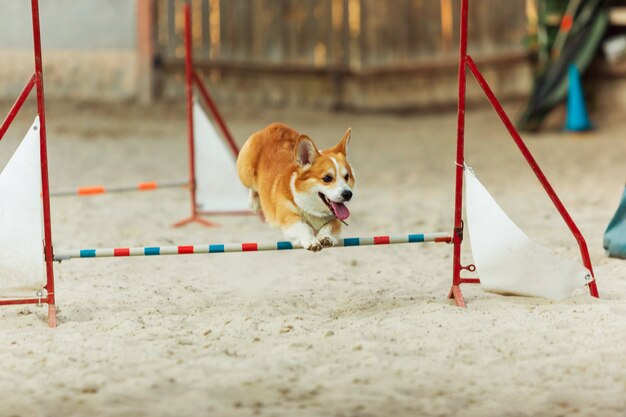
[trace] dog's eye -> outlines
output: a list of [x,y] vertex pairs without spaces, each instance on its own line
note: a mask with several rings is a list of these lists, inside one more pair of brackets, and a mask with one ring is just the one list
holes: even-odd
[[327,175],[322,178],[322,180],[326,183],[332,182],[333,178],[331,175]]
[[349,180],[349,174],[346,174],[344,178],[346,182],[347,181]]

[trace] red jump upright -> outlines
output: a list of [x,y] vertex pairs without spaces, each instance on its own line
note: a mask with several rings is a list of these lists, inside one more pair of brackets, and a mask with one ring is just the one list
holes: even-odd
[[189,3],[185,3],[183,7],[184,17],[185,70],[186,102],[187,112],[189,159],[189,186],[191,194],[191,216],[173,225],[179,227],[195,222],[208,227],[217,226],[200,215],[251,215],[250,211],[228,211],[206,212],[198,210],[196,194],[196,187],[197,183],[195,157],[195,139],[193,110],[194,86],[198,89],[199,93],[219,128],[229,148],[235,157],[239,154],[239,149],[226,123],[203,81],[193,68],[192,26],[191,13],[191,7]]
[[[448,298],[453,298],[458,306],[465,307],[465,303],[460,285],[466,283],[479,283],[479,278],[464,278],[460,276],[464,269],[474,273],[475,265],[462,266],[461,261],[461,249],[463,240],[464,228],[462,216],[463,206],[463,183],[465,132],[466,89],[466,69],[469,69],[484,92],[487,98],[507,129],[523,155],[572,233],[578,243],[583,264],[589,271],[593,277],[594,275],[586,241],[527,147],[520,135],[470,56],[467,52],[469,0],[461,0],[459,60],[458,83],[458,106],[457,147],[455,173],[455,210],[453,236],[453,270],[452,285]],[[593,297],[599,297],[595,279],[588,285],[590,293]]]
[[196,192],[195,146],[193,119],[193,81],[191,25],[191,11],[190,6],[187,2],[183,7],[184,15],[185,29],[184,33],[185,55],[185,75],[186,97],[188,136],[189,166],[189,187],[191,195],[191,216],[174,224],[174,227],[180,227],[195,222],[208,227],[216,226],[215,224],[200,217],[197,209]]
[[36,88],[37,107],[40,124],[40,153],[42,188],[44,232],[44,253],[46,268],[46,295],[41,298],[37,298],[14,300],[0,300],[0,305],[33,304],[48,303],[48,319],[50,327],[56,327],[56,310],[54,286],[54,274],[53,263],[54,259],[52,241],[49,182],[48,175],[46,124],[41,42],[38,0],[31,0],[31,7],[33,34],[34,66],[34,73],[18,97],[0,128],[0,141],[14,120],[33,88]]

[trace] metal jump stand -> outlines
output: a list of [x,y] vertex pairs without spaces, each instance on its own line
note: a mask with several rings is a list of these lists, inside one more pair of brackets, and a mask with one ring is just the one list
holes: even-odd
[[46,126],[43,74],[38,0],[31,0],[35,72],[25,86],[10,110],[7,116],[0,127],[0,141],[18,113],[34,86],[36,90],[38,115],[40,120],[40,152],[42,187],[43,214],[44,228],[44,254],[46,266],[46,295],[40,298],[35,298],[11,300],[0,300],[0,305],[31,304],[39,304],[44,303],[48,304],[49,327],[56,327],[56,311],[54,285],[53,253],[52,240],[49,185],[47,151]]
[[189,163],[190,176],[189,178],[189,186],[191,194],[191,216],[174,224],[174,227],[180,227],[195,222],[208,227],[216,226],[217,225],[201,217],[203,214],[224,215],[230,215],[253,214],[249,212],[234,211],[220,212],[203,212],[198,210],[196,198],[196,178],[195,155],[195,135],[193,126],[194,122],[193,117],[193,86],[197,87],[201,97],[207,106],[220,129],[228,146],[235,156],[239,154],[239,149],[231,133],[203,81],[193,68],[192,39],[191,6],[188,2],[183,6],[184,18],[185,70],[186,102],[187,108]]
[[[460,43],[459,51],[458,96],[457,154],[456,159],[455,210],[453,241],[453,278],[449,298],[454,298],[458,306],[465,307],[465,303],[460,286],[461,284],[480,283],[479,278],[461,278],[461,271],[466,270],[473,272],[475,269],[474,265],[462,266],[461,261],[461,248],[464,230],[462,217],[464,156],[466,95],[466,69],[470,70],[526,160],[539,180],[561,216],[578,242],[583,264],[590,272],[594,276],[593,270],[586,242],[584,238],[522,139],[518,132],[477,67],[472,58],[467,52],[468,16],[468,0],[461,0]],[[594,297],[599,297],[595,280],[589,284],[590,294]]]

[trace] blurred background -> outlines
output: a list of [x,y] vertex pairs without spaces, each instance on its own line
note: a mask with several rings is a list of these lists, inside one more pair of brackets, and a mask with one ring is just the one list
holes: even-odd
[[[459,0],[192,0],[194,61],[219,104],[381,111],[428,111],[455,108],[456,94]],[[148,102],[183,98],[183,0],[48,0],[40,2],[47,98]],[[612,82],[626,77],[624,26],[626,22],[626,6],[623,1],[573,0],[472,0],[470,10],[469,51],[499,97],[503,99],[532,99],[533,87],[571,41],[558,35],[568,22],[568,9],[574,21],[582,20],[581,25],[594,25],[595,37],[581,30],[583,42],[570,44],[569,63],[585,50],[580,68],[586,83],[611,82],[601,93],[603,102],[625,104],[626,89]],[[0,4],[0,100],[14,100],[32,69],[30,2],[26,0],[4,0]],[[470,82],[467,99],[482,102],[480,90]],[[565,79],[567,70],[557,68],[554,78]],[[614,46],[608,56],[602,47],[611,39]],[[598,102],[599,92],[589,99]]]

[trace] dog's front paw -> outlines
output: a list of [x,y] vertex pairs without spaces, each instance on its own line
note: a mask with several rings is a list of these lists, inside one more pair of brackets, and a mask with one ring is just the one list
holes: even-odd
[[327,248],[331,247],[337,244],[338,243],[338,239],[336,237],[332,236],[324,236],[319,239],[319,241],[322,246],[322,247]]
[[331,247],[337,245],[339,242],[339,233],[341,229],[341,225],[338,220],[334,220],[325,224],[319,231],[316,236],[322,246],[325,248]]
[[309,238],[303,239],[302,239],[300,243],[303,248],[310,251],[315,252],[321,251],[322,249],[322,245],[315,237],[308,239]]
[[339,238],[337,237],[336,233],[334,233],[332,225],[326,225],[317,233],[317,238],[322,246],[326,248],[334,246],[339,242]]

